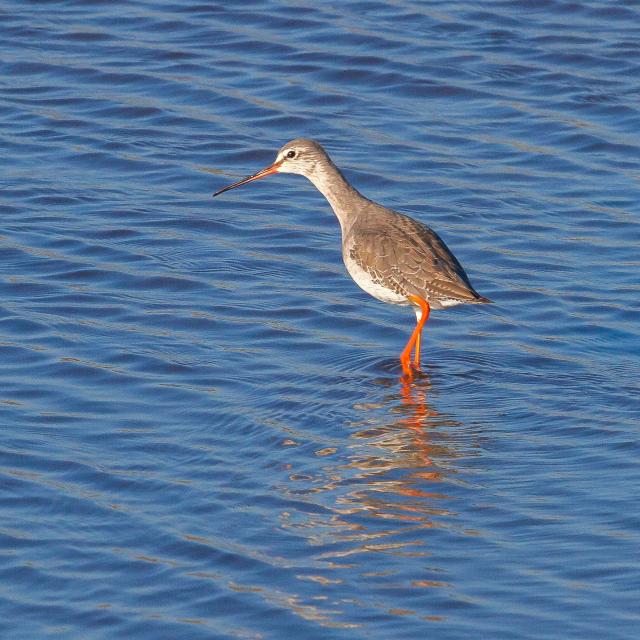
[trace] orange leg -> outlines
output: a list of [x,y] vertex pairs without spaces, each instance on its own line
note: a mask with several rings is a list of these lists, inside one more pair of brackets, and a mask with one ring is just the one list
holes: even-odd
[[415,295],[409,295],[408,298],[412,303],[420,307],[421,311],[421,316],[413,332],[400,356],[400,360],[404,374],[410,376],[412,372],[410,361],[412,351],[415,345],[414,365],[418,369],[420,365],[420,353],[421,333],[424,325],[429,317],[430,307],[427,301]]

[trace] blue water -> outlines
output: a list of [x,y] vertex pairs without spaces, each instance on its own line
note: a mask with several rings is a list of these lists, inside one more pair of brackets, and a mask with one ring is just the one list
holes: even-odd
[[[33,2],[2,0],[0,15],[0,638],[21,639],[463,639],[636,639],[640,625],[640,379],[640,3],[599,1],[277,2],[208,3],[183,0]],[[349,280],[341,263],[338,224],[324,199],[300,176],[275,176],[212,199],[211,192],[270,163],[281,144],[296,136],[316,137],[363,194],[432,225],[462,261],[476,289],[496,302],[433,313],[424,334],[424,375],[403,383],[397,358],[414,324],[413,313],[371,299]]]

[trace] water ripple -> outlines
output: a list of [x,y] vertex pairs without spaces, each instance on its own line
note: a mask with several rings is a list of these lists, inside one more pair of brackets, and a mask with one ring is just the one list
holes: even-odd
[[[632,637],[637,628],[638,530],[637,416],[640,412],[637,251],[640,150],[638,8],[634,3],[497,1],[484,4],[352,1],[336,5],[260,2],[226,6],[183,1],[69,2],[55,6],[7,0],[0,10],[0,140],[2,144],[0,326],[2,447],[0,636],[20,640],[56,635],[67,638],[355,638],[422,637],[545,638]],[[412,326],[412,314],[371,300],[346,278],[340,261],[338,225],[322,198],[299,177],[282,176],[210,200],[217,187],[265,166],[281,144],[298,135],[319,138],[363,194],[432,224],[461,259],[477,288],[497,304],[433,314],[425,334],[423,374],[403,384],[397,358]]]

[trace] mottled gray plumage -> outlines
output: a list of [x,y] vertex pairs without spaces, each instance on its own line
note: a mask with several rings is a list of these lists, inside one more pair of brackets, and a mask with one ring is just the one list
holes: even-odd
[[409,217],[371,203],[364,207],[351,226],[343,242],[345,259],[351,259],[370,274],[375,282],[405,297],[409,294],[420,296],[428,301],[432,309],[439,309],[461,303],[481,303],[489,301],[475,291],[461,265],[442,240],[432,229]]

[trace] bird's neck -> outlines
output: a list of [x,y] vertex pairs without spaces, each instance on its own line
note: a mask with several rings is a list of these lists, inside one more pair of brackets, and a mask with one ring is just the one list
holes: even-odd
[[331,206],[341,226],[342,232],[344,235],[351,226],[359,210],[358,203],[366,200],[355,188],[351,186],[337,167],[332,163],[324,163],[321,165],[317,165],[312,174],[307,177],[325,197]]

